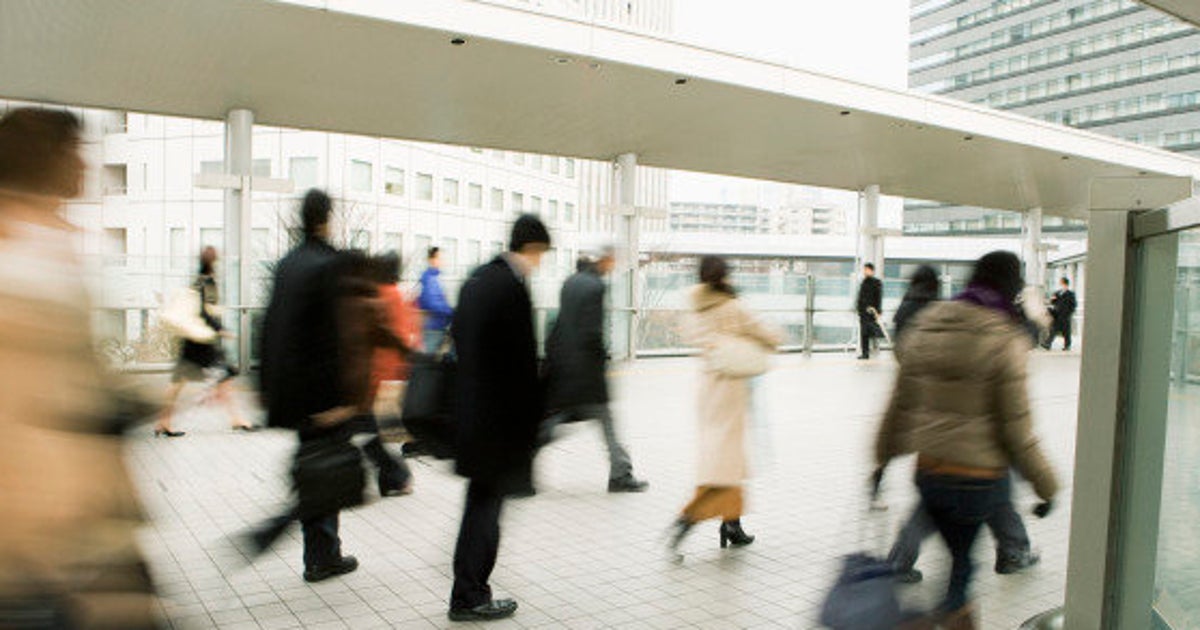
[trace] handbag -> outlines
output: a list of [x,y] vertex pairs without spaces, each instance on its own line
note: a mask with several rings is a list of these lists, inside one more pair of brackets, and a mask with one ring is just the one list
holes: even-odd
[[728,378],[748,378],[764,374],[769,368],[769,351],[761,343],[746,337],[722,334],[718,336],[706,353],[708,369]]
[[863,553],[855,553],[844,558],[842,569],[836,582],[823,603],[820,615],[820,623],[834,630],[893,630],[910,616],[902,613],[896,591],[895,577],[892,568],[888,562]]
[[172,292],[160,314],[160,321],[166,330],[176,336],[192,342],[204,344],[211,344],[217,339],[217,332],[205,322],[201,314],[202,306],[201,297],[198,291],[193,288],[181,288]]
[[456,361],[451,353],[439,354],[415,354],[411,356],[409,380],[404,393],[401,419],[405,428],[420,447],[412,447],[412,452],[428,453],[439,459],[454,458],[456,453],[456,431],[454,426]]
[[332,513],[364,503],[365,477],[361,451],[343,436],[301,442],[291,471],[298,498],[298,518],[302,520]]

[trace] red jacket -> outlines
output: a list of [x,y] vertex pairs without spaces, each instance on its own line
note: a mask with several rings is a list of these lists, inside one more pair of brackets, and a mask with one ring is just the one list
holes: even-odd
[[[421,324],[420,311],[412,301],[405,298],[396,284],[380,285],[379,299],[383,304],[387,326],[407,345],[414,350],[421,349]],[[377,348],[374,353],[372,375],[372,399],[377,391],[380,382],[387,380],[408,380],[408,365],[397,350],[386,348]]]

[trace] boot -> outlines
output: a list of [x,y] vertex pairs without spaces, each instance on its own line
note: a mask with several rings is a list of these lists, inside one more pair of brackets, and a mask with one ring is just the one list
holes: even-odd
[[969,604],[957,610],[948,614],[940,621],[939,626],[945,630],[975,630],[980,627],[976,620],[974,606]]
[[748,534],[743,530],[739,519],[733,519],[722,523],[719,531],[721,548],[726,548],[730,543],[735,547],[740,547],[748,545],[754,542],[755,537]]
[[669,531],[670,539],[668,545],[669,551],[677,554],[678,548],[682,541],[690,531],[694,525],[694,523],[680,516],[672,525]]

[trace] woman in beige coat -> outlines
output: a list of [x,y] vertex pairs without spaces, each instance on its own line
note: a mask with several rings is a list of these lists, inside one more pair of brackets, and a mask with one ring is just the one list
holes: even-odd
[[[722,548],[730,544],[736,547],[750,544],[755,539],[742,529],[740,518],[743,512],[743,482],[748,475],[745,447],[751,397],[749,379],[725,376],[707,367],[703,373],[698,402],[698,477],[696,494],[683,510],[673,528],[670,547],[673,552],[695,524],[708,519],[720,517],[719,541]],[[693,334],[695,345],[709,352],[718,338],[729,337],[748,339],[761,345],[765,352],[772,352],[781,340],[777,334],[759,322],[741,305],[728,281],[729,268],[721,257],[707,256],[700,263],[700,285],[692,289],[691,300],[694,311]]]

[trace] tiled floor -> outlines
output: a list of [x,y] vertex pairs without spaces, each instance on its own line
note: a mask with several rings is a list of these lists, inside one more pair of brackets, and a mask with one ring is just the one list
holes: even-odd
[[[845,356],[782,357],[762,388],[768,422],[756,432],[753,449],[757,474],[749,486],[746,528],[759,539],[747,549],[720,551],[715,523],[699,527],[685,543],[686,560],[673,564],[662,550],[664,531],[692,491],[695,366],[690,360],[647,360],[622,370],[615,379],[617,421],[640,474],[653,484],[646,494],[609,496],[605,491],[607,465],[599,428],[589,423],[569,426],[539,460],[539,495],[505,504],[501,553],[492,583],[498,596],[514,596],[522,606],[515,617],[490,628],[814,628],[820,603],[835,576],[841,555],[863,547],[882,552],[913,502],[910,460],[894,464],[886,482],[889,512],[867,516],[865,493],[871,438],[895,374],[890,358],[861,364]],[[136,437],[130,445],[130,462],[154,522],[145,530],[144,547],[166,600],[164,607],[176,628],[450,628],[445,616],[453,544],[464,487],[440,462],[417,461],[415,495],[378,501],[342,516],[343,547],[362,561],[358,573],[312,586],[301,580],[299,531],[248,567],[228,538],[271,513],[285,497],[284,476],[294,438],[278,431],[234,435],[215,411],[202,409],[180,417],[176,426],[189,434],[179,439]],[[1031,535],[1043,554],[1043,564],[1027,575],[1000,577],[991,573],[990,541],[978,545],[980,570],[976,584],[987,628],[1015,628],[1021,621],[1062,601],[1070,498],[1063,495],[1059,511],[1044,521],[1028,520]],[[1032,393],[1045,446],[1068,486],[1072,462],[1079,357],[1059,353],[1034,355]],[[947,557],[936,538],[926,545],[926,584],[905,588],[913,603],[932,602],[943,589]],[[1022,512],[1034,503],[1029,488],[1021,486],[1015,495]]]

